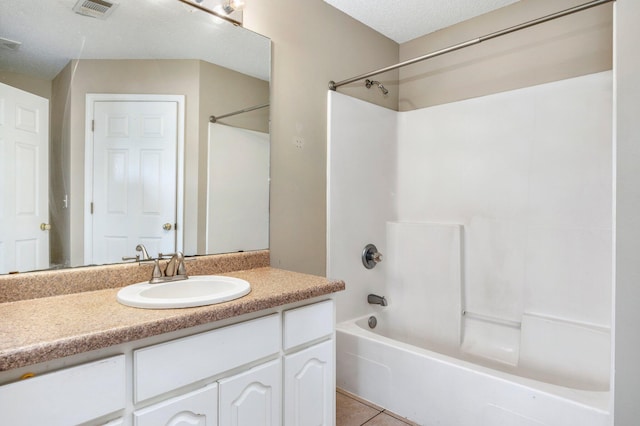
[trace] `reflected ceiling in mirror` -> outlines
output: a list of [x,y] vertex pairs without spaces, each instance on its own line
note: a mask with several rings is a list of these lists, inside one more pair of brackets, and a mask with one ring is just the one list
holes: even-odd
[[[50,232],[52,240],[49,259],[35,267],[29,262],[3,268],[3,250],[16,258],[19,250],[3,243],[4,231],[0,225],[0,273],[46,268],[111,263],[123,256],[134,255],[135,244],[129,241],[117,248],[110,258],[94,258],[86,248],[93,243],[87,237],[93,231],[85,225],[93,219],[88,214],[92,190],[87,171],[91,149],[89,99],[100,99],[96,94],[122,94],[183,96],[181,140],[185,151],[178,155],[178,174],[184,173],[177,181],[177,202],[182,210],[175,222],[180,228],[174,246],[189,255],[211,253],[207,233],[217,228],[228,252],[268,248],[268,233],[259,247],[245,247],[233,238],[229,223],[214,223],[219,214],[210,206],[215,205],[208,164],[220,163],[239,168],[237,148],[233,160],[226,161],[213,158],[211,152],[231,152],[216,147],[213,135],[229,133],[212,130],[207,117],[228,113],[268,102],[270,66],[270,41],[263,36],[221,20],[176,0],[122,0],[104,20],[74,13],[75,0],[35,1],[2,0],[0,7],[0,82],[36,94],[49,100],[50,133],[49,164],[49,190],[49,207],[51,227],[42,218],[43,231]],[[232,117],[218,124],[240,129],[238,139],[256,131],[266,135],[268,145],[268,109]],[[245,209],[258,204],[267,206],[260,223],[268,228],[268,195],[261,194],[259,203],[248,202],[231,181],[228,185],[216,183],[222,200],[243,200],[237,205]],[[8,193],[8,181],[24,181],[24,176],[7,177],[0,174],[0,198]],[[0,217],[15,207],[0,199]],[[201,4],[209,9],[222,0],[204,0]],[[153,256],[153,238],[146,241]],[[243,215],[230,213],[237,218]]]
[[117,8],[104,20],[76,14],[73,10],[76,0],[33,1],[15,0],[3,0],[0,4],[0,37],[9,41],[0,48],[0,66],[2,70],[52,80],[72,58],[74,59],[199,59],[268,81],[270,72],[268,39],[250,31],[221,20],[175,0],[120,0]]

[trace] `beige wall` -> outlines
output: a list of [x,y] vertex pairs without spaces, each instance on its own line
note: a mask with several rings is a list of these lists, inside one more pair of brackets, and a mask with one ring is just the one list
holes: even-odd
[[[244,91],[252,90],[258,85],[262,87],[262,95],[268,92],[268,83],[213,65],[196,60],[74,60],[67,68],[70,91],[66,100],[69,110],[63,121],[69,125],[68,152],[69,176],[61,184],[70,196],[70,207],[67,211],[70,228],[69,236],[71,265],[83,264],[84,250],[83,238],[84,232],[84,213],[86,206],[84,198],[85,116],[85,98],[87,93],[156,94],[185,95],[185,183],[184,216],[185,224],[200,224],[198,220],[206,205],[206,194],[201,186],[206,180],[206,170],[199,167],[202,158],[206,158],[207,125],[200,120],[202,115],[210,116],[209,109],[227,108],[222,105],[222,98],[215,100],[201,100],[211,96],[211,90],[223,78],[232,76],[232,80],[226,80],[225,96],[232,92],[241,99],[245,98]],[[191,254],[196,253],[199,237],[198,226],[184,226],[184,252]],[[265,123],[254,126],[265,128]]]
[[6,71],[0,71],[0,82],[20,89],[51,100],[52,92],[52,81],[41,79],[22,74],[14,73]]
[[50,219],[52,226],[50,234],[51,265],[70,266],[70,220],[69,209],[63,205],[65,198],[69,193],[70,179],[69,175],[70,167],[70,122],[64,117],[70,117],[71,83],[72,64],[70,62],[56,77],[52,83],[51,115],[50,124],[51,129],[50,136],[49,203]]
[[640,59],[638,43],[640,39],[640,3],[636,0],[616,0],[616,28],[615,32],[616,52],[614,75],[616,83],[615,106],[617,110],[615,119],[616,133],[616,174],[615,256],[614,337],[614,413],[616,426],[628,426],[637,425],[640,418],[640,334],[637,329],[640,322],[640,215],[640,118]]
[[[397,62],[399,49],[396,43],[378,34],[319,0],[245,0],[244,26],[272,39],[271,143],[270,244],[272,265],[292,270],[324,275],[326,260],[326,109],[327,85],[329,80],[339,80]],[[387,85],[391,93],[385,98],[376,90],[367,90],[362,83],[352,89],[340,89],[344,92],[396,109],[397,104],[397,86]],[[302,149],[296,148],[294,141],[297,136],[305,141]]]
[[[612,65],[612,5],[608,4],[491,40],[417,64],[405,67],[400,72],[400,93],[399,110],[404,111],[485,95],[611,69]],[[509,6],[400,45],[400,59],[404,61],[515,25],[584,3],[584,0],[522,0]]]

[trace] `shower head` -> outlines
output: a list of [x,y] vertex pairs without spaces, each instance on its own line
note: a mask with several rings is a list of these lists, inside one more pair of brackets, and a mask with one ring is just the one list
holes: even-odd
[[378,86],[378,87],[384,95],[387,95],[389,91],[385,88],[381,82],[367,79],[365,82],[365,84],[367,88],[371,88],[374,84]]

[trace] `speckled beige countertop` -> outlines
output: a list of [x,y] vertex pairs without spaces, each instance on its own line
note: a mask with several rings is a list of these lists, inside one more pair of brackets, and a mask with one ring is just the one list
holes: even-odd
[[344,290],[344,282],[316,276],[281,270],[269,267],[251,269],[220,274],[246,279],[251,285],[251,292],[246,296],[236,300],[214,305],[193,308],[156,310],[132,308],[119,304],[116,300],[116,294],[119,288],[112,288],[0,303],[0,372],[111,346],[148,337],[300,301]]

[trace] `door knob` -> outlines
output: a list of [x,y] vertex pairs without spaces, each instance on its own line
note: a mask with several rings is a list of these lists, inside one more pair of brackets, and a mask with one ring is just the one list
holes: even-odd
[[168,223],[166,223],[161,227],[165,230],[168,231],[172,229],[172,224]]
[[49,231],[51,229],[51,225],[50,224],[42,223],[40,225],[40,229],[43,231]]

